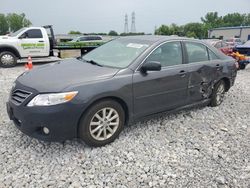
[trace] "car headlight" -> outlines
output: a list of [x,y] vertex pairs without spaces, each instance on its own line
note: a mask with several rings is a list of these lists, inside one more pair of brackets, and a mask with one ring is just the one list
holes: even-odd
[[29,102],[27,106],[31,107],[34,106],[49,106],[64,103],[70,101],[76,96],[78,92],[76,91],[72,91],[74,92],[55,93],[45,94],[40,94],[36,96]]

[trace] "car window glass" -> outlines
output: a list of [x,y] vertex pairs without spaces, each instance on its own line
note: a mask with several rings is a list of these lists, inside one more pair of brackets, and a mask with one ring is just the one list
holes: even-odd
[[181,64],[182,64],[182,51],[180,42],[169,42],[162,45],[152,52],[148,58],[147,57],[146,61],[155,61],[160,62],[163,67],[176,65]]
[[216,47],[214,48],[221,48],[221,42],[217,42],[214,46]]
[[43,38],[42,35],[41,30],[39,29],[31,29],[25,32],[26,34],[26,38]]
[[190,63],[197,62],[208,61],[208,56],[207,47],[202,44],[193,42],[186,42],[185,44],[186,46],[188,58],[188,62]]
[[222,43],[222,47],[227,47],[229,45],[227,43],[223,42]]
[[210,60],[214,60],[219,59],[216,55],[212,50],[208,49],[209,53]]

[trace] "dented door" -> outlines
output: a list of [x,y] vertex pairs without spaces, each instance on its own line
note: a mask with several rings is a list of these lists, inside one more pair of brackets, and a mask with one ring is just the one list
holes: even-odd
[[202,101],[200,100],[207,99],[211,95],[214,83],[219,74],[218,74],[220,62],[218,60],[214,61],[207,61],[203,62],[191,63],[189,67],[189,72],[190,74],[188,86],[188,94],[191,102]]

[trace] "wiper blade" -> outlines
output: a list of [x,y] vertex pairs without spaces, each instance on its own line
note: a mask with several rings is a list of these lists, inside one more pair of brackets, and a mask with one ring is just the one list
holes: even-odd
[[88,63],[102,67],[102,65],[93,60],[89,60],[81,59]]

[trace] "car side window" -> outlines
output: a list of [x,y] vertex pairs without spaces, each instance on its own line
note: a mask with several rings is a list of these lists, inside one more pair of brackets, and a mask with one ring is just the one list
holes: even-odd
[[179,42],[167,42],[156,49],[152,52],[146,60],[147,61],[156,61],[161,63],[162,67],[172,66],[175,65],[182,64],[182,52],[181,43]]
[[209,59],[211,60],[215,60],[219,59],[216,55],[212,50],[208,49],[209,55]]
[[207,47],[202,44],[193,42],[185,42],[186,50],[187,50],[188,60],[189,63],[200,62],[207,61],[209,60],[208,56]]
[[81,36],[80,41],[86,41],[86,37],[82,37]]
[[26,39],[27,38],[43,38],[42,34],[40,29],[31,29],[25,32]]
[[217,42],[214,47],[217,48],[221,48],[222,47],[221,42]]
[[228,47],[228,44],[224,42],[222,42],[222,47]]

